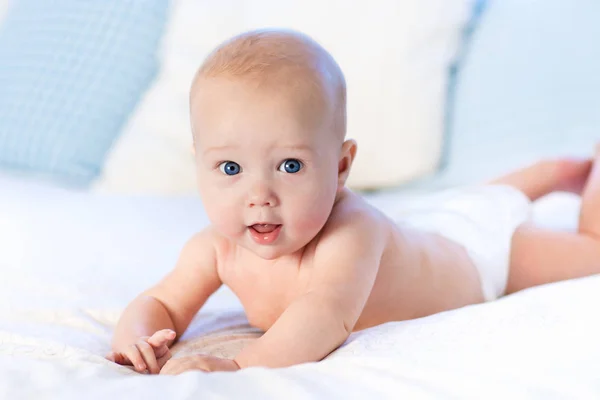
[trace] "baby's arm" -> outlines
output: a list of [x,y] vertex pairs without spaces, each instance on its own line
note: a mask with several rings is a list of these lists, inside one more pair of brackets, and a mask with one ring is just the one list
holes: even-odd
[[241,368],[253,366],[282,367],[305,362],[319,361],[343,343],[352,331],[361,313],[372,290],[385,244],[385,237],[381,230],[375,227],[375,222],[363,214],[353,213],[358,215],[347,215],[339,221],[333,223],[324,231],[317,248],[311,281],[307,292],[292,303],[269,330],[260,338],[242,350],[235,360]]
[[[131,354],[135,360],[128,360],[139,372],[147,368],[150,372],[158,373],[154,352],[148,353],[152,349],[140,342],[140,338],[150,337],[156,332],[166,329],[173,329],[178,337],[186,330],[192,319],[208,298],[212,294],[222,285],[217,272],[215,245],[210,231],[205,231],[194,236],[184,247],[175,268],[155,286],[144,292],[131,302],[124,311],[116,327],[112,343],[113,353],[118,354]],[[173,344],[174,339],[168,341],[167,345]]]

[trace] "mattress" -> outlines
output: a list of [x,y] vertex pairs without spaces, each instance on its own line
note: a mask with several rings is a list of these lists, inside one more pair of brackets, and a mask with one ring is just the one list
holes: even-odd
[[[134,296],[162,277],[173,265],[185,240],[208,222],[197,197],[172,198],[107,196],[77,192],[0,176],[0,381],[0,399],[37,398],[83,399],[134,398],[258,398],[262,399],[329,398],[398,398],[421,399],[456,398],[524,398],[533,399],[574,398],[600,399],[600,324],[596,308],[600,301],[600,277],[592,277],[534,288],[491,303],[476,305],[411,321],[389,323],[352,334],[343,346],[323,361],[279,369],[252,368],[232,373],[188,372],[177,376],[143,375],[103,359],[120,312]],[[211,297],[174,350],[176,357],[198,352],[231,357],[245,344],[261,335],[249,326],[236,297],[225,287]],[[577,219],[578,198],[567,195],[555,195],[535,204],[535,218],[543,225],[572,229]],[[375,205],[388,212],[404,202],[419,201],[409,194],[387,193],[367,197]]]

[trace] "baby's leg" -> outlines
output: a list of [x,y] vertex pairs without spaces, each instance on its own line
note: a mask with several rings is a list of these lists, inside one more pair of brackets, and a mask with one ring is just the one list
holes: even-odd
[[561,191],[571,192],[579,194],[581,193],[587,181],[592,165],[592,159],[565,159],[546,160],[538,162],[530,166],[508,174],[490,182],[492,184],[503,184],[513,186],[522,192],[533,201],[552,192]]
[[[554,190],[567,190],[578,192],[578,187],[583,189],[579,225],[577,232],[561,232],[538,228],[529,223],[518,228],[513,237],[512,244],[511,261],[507,291],[509,293],[533,286],[600,273],[600,154],[597,154],[589,175],[584,174],[584,167],[579,168],[581,174],[573,173],[569,179],[563,179],[570,174],[560,172],[556,174],[556,182],[561,182]],[[551,180],[545,178],[537,185],[525,189],[533,189],[528,195],[533,199],[553,191],[551,187],[537,190]],[[587,177],[586,183],[581,187],[579,182]],[[574,172],[578,167],[571,166]]]

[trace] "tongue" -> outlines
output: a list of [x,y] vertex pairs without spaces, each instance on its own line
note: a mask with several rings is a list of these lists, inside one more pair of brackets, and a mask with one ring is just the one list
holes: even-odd
[[268,224],[257,224],[252,226],[253,229],[260,233],[269,233],[275,230],[277,226],[278,225]]

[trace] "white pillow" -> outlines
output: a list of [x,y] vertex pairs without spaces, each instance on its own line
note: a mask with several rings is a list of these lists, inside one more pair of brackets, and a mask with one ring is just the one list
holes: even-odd
[[377,0],[350,4],[347,0],[254,0],[250,2],[239,0],[222,0],[218,2],[179,0],[173,3],[173,11],[162,47],[162,70],[156,82],[146,95],[122,136],[117,141],[107,161],[104,172],[94,186],[94,190],[110,192],[180,194],[195,191],[195,184],[187,101],[189,85],[196,69],[209,52],[222,41],[245,30],[263,27],[285,27],[303,31],[314,38],[333,54],[345,72],[348,88],[348,136],[358,140],[358,154],[348,185],[356,189],[376,188],[396,185],[434,171],[437,167],[441,154],[446,91],[449,67],[457,53],[463,29],[470,15],[474,0]]

